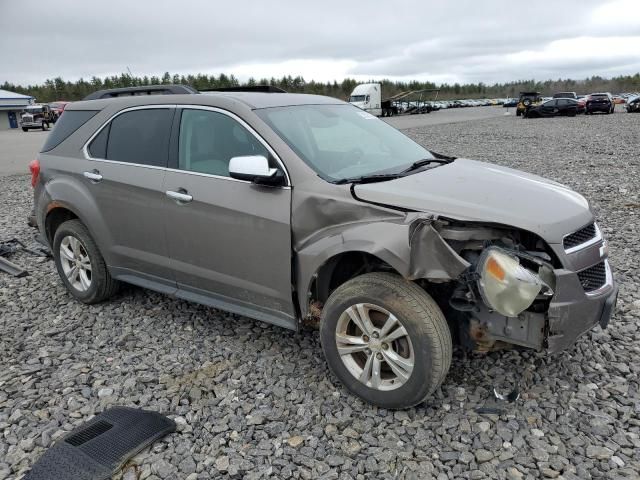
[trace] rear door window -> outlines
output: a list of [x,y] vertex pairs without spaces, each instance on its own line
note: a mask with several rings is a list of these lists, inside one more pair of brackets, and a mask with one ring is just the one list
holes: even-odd
[[129,163],[166,167],[168,160],[168,150],[173,108],[149,108],[129,111],[116,116],[94,139],[88,149],[92,157]]

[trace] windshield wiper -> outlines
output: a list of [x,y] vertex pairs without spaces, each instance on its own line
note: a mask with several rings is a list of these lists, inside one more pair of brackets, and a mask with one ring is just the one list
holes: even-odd
[[338,180],[334,182],[335,184],[358,183],[358,184],[379,182],[383,181],[396,179],[401,177],[404,175],[401,173],[388,173],[386,174],[375,174],[349,178],[345,178]]
[[434,158],[426,158],[414,162],[411,166],[400,172],[401,174],[405,174],[418,169],[424,166],[426,166],[432,163],[446,164],[451,163],[452,160],[448,159]]
[[445,164],[451,163],[455,158],[452,157],[439,156],[435,158],[427,158],[416,161],[409,167],[399,172],[375,174],[361,176],[341,179],[334,182],[335,184],[358,183],[372,183],[396,179],[404,176],[411,172],[419,169],[432,163]]

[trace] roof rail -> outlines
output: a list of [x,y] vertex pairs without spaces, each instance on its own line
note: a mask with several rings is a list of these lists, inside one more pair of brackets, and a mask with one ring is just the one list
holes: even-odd
[[154,95],[187,94],[195,94],[199,93],[197,90],[190,86],[186,85],[155,85],[106,89],[97,91],[90,94],[83,98],[83,100],[90,100],[103,99],[127,96]]
[[278,87],[273,86],[269,85],[257,85],[253,86],[248,86],[226,87],[199,90],[202,92],[252,92],[275,93],[289,93],[284,90]]

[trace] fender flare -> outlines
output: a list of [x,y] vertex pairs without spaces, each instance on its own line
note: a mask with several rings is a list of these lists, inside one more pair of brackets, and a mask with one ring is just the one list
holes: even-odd
[[46,229],[46,218],[54,209],[63,208],[73,213],[85,225],[106,261],[110,265],[110,260],[106,246],[112,243],[111,233],[106,227],[101,211],[94,198],[85,186],[69,177],[62,176],[45,183],[45,194],[43,199],[45,203],[42,209],[42,224]]

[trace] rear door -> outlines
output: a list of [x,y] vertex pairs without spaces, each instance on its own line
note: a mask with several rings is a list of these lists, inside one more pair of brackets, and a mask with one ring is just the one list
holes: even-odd
[[148,106],[129,109],[118,114],[98,132],[87,145],[86,154],[89,160],[83,173],[87,186],[96,202],[101,221],[107,228],[108,238],[100,240],[106,260],[117,276],[141,275],[175,290],[175,282],[171,272],[165,233],[163,183],[167,165],[170,131],[175,108],[170,106]]
[[246,155],[263,155],[276,165],[275,153],[242,120],[227,112],[212,108],[185,108],[176,115],[171,151],[171,163],[164,182],[165,198],[164,207],[168,244],[180,296],[292,328],[295,324],[292,296],[291,261],[291,230],[290,223],[291,187],[266,187],[229,177],[228,163],[232,157]]

